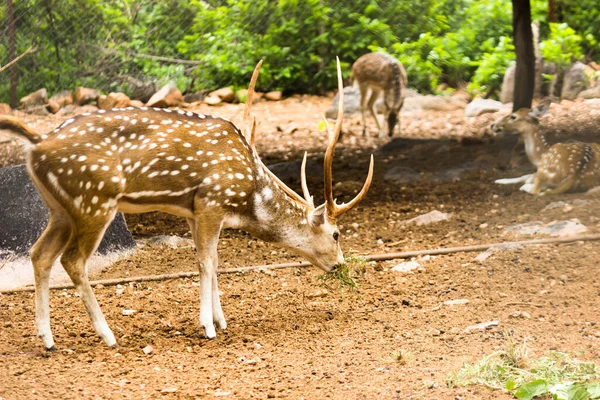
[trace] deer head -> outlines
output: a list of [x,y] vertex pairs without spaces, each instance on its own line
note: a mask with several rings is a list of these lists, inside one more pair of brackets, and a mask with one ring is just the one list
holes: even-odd
[[547,113],[549,109],[551,101],[550,99],[545,99],[532,109],[526,108],[522,108],[517,111],[505,116],[498,118],[491,126],[492,131],[497,135],[505,133],[520,133],[522,134],[531,131],[532,127],[536,127],[539,123],[539,119]]
[[[337,204],[333,194],[332,166],[335,147],[340,135],[343,119],[343,85],[340,65],[337,59],[338,87],[340,96],[337,121],[333,129],[326,123],[328,135],[328,144],[324,159],[324,203],[316,207],[308,189],[306,178],[306,166],[307,156],[305,152],[301,169],[301,181],[303,196],[299,195],[277,178],[256,155],[255,160],[261,165],[253,198],[253,213],[248,217],[251,223],[239,224],[255,235],[267,241],[275,242],[303,256],[316,266],[328,272],[337,264],[342,263],[344,259],[340,244],[340,232],[336,225],[338,217],[352,208],[366,195],[372,181],[374,161],[371,155],[368,175],[363,187],[356,197],[348,203]],[[250,85],[247,99],[244,124],[248,141],[253,145],[255,141],[255,120],[251,115],[252,99],[254,86],[260,65],[259,63]]]

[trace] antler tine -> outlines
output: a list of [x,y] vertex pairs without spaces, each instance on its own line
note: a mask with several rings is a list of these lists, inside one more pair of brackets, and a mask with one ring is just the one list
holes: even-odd
[[361,201],[368,191],[369,188],[372,181],[374,166],[374,158],[372,154],[371,156],[369,170],[368,175],[362,189],[354,199],[347,203],[344,203],[339,205],[335,205],[336,211],[336,215],[340,215],[348,211],[352,208],[359,202]]
[[257,125],[255,116],[252,116],[252,129],[250,135],[250,143],[249,143],[252,148],[254,148],[255,141],[256,137],[255,135],[256,127]]
[[256,122],[254,118],[252,122],[249,121],[251,114],[251,110],[253,102],[254,90],[261,66],[263,61],[261,59],[257,64],[254,70],[248,89],[246,99],[245,109],[244,114],[244,127],[245,131],[244,134],[248,142],[252,145],[255,141],[254,137]]
[[314,208],[314,203],[312,197],[309,192],[306,180],[306,168],[307,156],[307,152],[305,152],[304,155],[301,167],[301,184],[304,197],[306,201],[309,205],[310,207]]
[[327,210],[327,214],[332,218],[337,217],[335,201],[333,197],[333,186],[332,167],[334,151],[338,140],[342,125],[344,110],[344,97],[342,76],[339,58],[336,57],[337,68],[338,86],[339,99],[338,100],[338,114],[334,130],[332,132],[325,118],[325,122],[328,133],[328,143],[324,160],[324,194]]

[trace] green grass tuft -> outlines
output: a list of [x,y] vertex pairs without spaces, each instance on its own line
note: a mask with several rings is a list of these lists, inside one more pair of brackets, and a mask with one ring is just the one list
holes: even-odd
[[358,283],[355,278],[364,273],[367,263],[364,258],[356,256],[349,256],[344,264],[339,264],[335,270],[319,275],[317,278],[320,282],[328,288],[332,290],[332,285],[339,285],[340,294],[343,295],[343,290],[348,289],[352,292],[356,292],[358,288]]
[[[508,334],[506,348],[484,357],[481,361],[475,364],[465,363],[459,371],[452,374],[447,382],[449,386],[463,386],[479,384],[493,389],[506,390],[513,393],[518,399],[529,399],[540,394],[555,394],[554,390],[560,390],[564,388],[579,389],[579,385],[585,389],[584,385],[577,384],[577,382],[587,382],[600,378],[599,372],[595,363],[578,360],[565,353],[553,351],[549,351],[542,357],[531,359],[527,356],[526,341],[519,345],[514,344],[512,335]],[[590,384],[588,389],[592,388],[596,384]],[[577,397],[557,397],[552,398],[573,398]],[[539,393],[533,393],[536,389]]]

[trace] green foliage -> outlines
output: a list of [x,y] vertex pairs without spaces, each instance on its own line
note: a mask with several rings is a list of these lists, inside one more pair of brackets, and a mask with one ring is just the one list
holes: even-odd
[[[349,77],[351,64],[364,53],[375,50],[386,51],[399,59],[407,70],[410,86],[424,92],[438,92],[440,85],[456,87],[469,83],[468,89],[479,95],[494,95],[505,69],[514,61],[511,2],[504,0],[357,0],[351,2],[340,0],[13,0],[16,19],[16,53],[20,54],[33,43],[38,50],[17,63],[19,97],[45,86],[50,94],[79,85],[99,88],[106,91],[127,90],[131,78],[163,84],[172,81],[183,91],[227,87],[245,88],[258,59],[265,59],[257,90],[279,90],[296,93],[309,92],[320,93],[336,87],[335,55],[340,56],[345,79]],[[593,56],[600,51],[600,12],[595,0],[556,0],[559,24],[548,24],[548,0],[531,0],[533,20],[540,22],[541,48],[546,59],[564,65],[572,60]],[[0,101],[8,101],[8,71],[0,72]],[[0,65],[7,62],[8,34],[0,36]],[[184,63],[165,62],[143,55],[150,55],[188,61]],[[6,2],[0,2],[0,19],[6,20]]]
[[553,400],[583,400],[600,398],[600,382],[589,382],[600,377],[596,365],[592,362],[586,362],[571,358],[568,354],[552,351],[541,357],[533,359],[528,358],[525,343],[516,346],[513,341],[512,335],[508,334],[506,347],[505,351],[499,351],[485,357],[476,364],[464,364],[462,368],[449,379],[449,385],[466,385],[481,384],[494,389],[511,391],[517,399],[528,400],[544,395],[551,395]]
[[540,51],[545,60],[555,63],[562,69],[569,65],[575,60],[579,60],[583,58],[583,51],[581,46],[583,38],[565,23],[550,23],[550,37],[540,43]]
[[366,266],[366,261],[364,258],[355,256],[349,256],[345,263],[338,265],[335,270],[318,276],[318,280],[331,289],[330,284],[339,285],[340,294],[343,298],[343,290],[346,288],[353,292],[357,292],[358,284],[355,278],[364,273]]

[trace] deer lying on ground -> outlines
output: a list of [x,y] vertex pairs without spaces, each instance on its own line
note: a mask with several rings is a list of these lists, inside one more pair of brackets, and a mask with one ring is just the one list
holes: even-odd
[[539,119],[548,112],[551,101],[547,99],[541,102],[533,109],[523,108],[511,114],[498,119],[492,124],[491,128],[496,134],[509,133],[516,133],[521,134],[529,161],[538,169],[534,174],[530,174],[517,178],[496,180],[496,183],[502,184],[525,183],[520,189],[534,195],[559,194],[569,191],[585,190],[600,184],[600,145],[577,142],[558,143],[551,146],[547,143],[540,126]]
[[384,126],[379,121],[374,109],[374,105],[380,94],[383,90],[384,110],[384,122],[386,122],[388,130],[387,135],[392,138],[394,128],[397,123],[400,129],[399,113],[403,103],[402,89],[406,87],[407,83],[407,74],[401,63],[390,55],[383,53],[376,52],[366,54],[357,59],[352,67],[352,74],[355,85],[358,85],[361,98],[360,103],[360,107],[362,115],[363,131],[363,135],[367,134],[365,103],[370,89],[370,96],[366,106],[375,120],[379,131],[379,137],[384,139],[385,135]]
[[36,329],[46,349],[54,349],[49,314],[49,276],[52,265],[62,252],[61,262],[79,292],[96,332],[108,346],[117,345],[116,340],[104,317],[89,283],[85,263],[95,250],[107,227],[117,212],[134,213],[161,211],[187,218],[196,246],[200,268],[200,322],[207,338],[216,338],[215,328],[226,329],[226,323],[221,306],[217,281],[217,245],[221,229],[228,227],[244,229],[262,240],[278,244],[299,254],[324,271],[330,271],[345,260],[339,242],[340,232],[336,225],[337,218],[355,206],[367,193],[373,177],[373,156],[365,184],[356,197],[348,203],[337,205],[332,192],[332,165],[335,146],[339,136],[343,117],[343,91],[339,59],[337,66],[340,98],[337,123],[332,131],[328,126],[329,140],[324,160],[325,186],[325,203],[315,208],[306,184],[306,152],[300,173],[304,198],[285,185],[262,163],[254,146],[255,121],[250,112],[260,62],[256,69],[248,91],[244,121],[244,134],[227,119],[177,110],[150,108],[123,108],[84,114],[67,120],[55,130],[45,135],[39,135],[14,118],[0,116],[0,127],[28,139],[33,145],[27,157],[27,171],[50,209],[49,225],[30,251],[35,274]]

